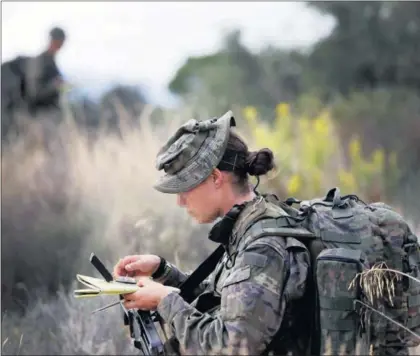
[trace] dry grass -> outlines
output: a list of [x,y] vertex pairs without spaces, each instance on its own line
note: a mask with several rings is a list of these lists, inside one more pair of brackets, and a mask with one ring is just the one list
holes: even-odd
[[[191,269],[215,247],[201,235],[207,231],[208,226],[198,227],[176,204],[175,196],[162,194],[151,188],[159,174],[153,165],[157,150],[185,117],[178,113],[166,118],[166,126],[153,126],[150,113],[146,111],[138,129],[121,126],[121,136],[100,132],[93,142],[86,132],[69,119],[59,125],[52,125],[50,120],[35,122],[23,121],[24,130],[11,145],[3,149],[2,166],[2,310],[3,314],[2,333],[3,354],[16,354],[17,350],[22,354],[128,354],[129,340],[121,338],[120,327],[122,323],[121,314],[107,311],[91,317],[86,313],[104,302],[76,301],[66,295],[74,288],[75,273],[96,274],[88,259],[91,252],[96,252],[110,268],[123,255],[137,253],[157,253],[185,269]],[[23,310],[29,311],[22,320],[17,312]],[[41,303],[39,295],[44,295]],[[120,340],[116,345],[113,340]]]
[[[365,293],[368,300],[371,305],[376,305],[377,301],[385,301],[392,306],[395,295],[395,286],[394,282],[400,280],[402,276],[401,276],[399,271],[394,270],[387,268],[386,264],[383,262],[375,265],[371,268],[356,275],[356,276],[348,288],[353,288],[358,284]],[[417,282],[420,282],[416,279],[404,273],[400,273],[403,275],[413,279]]]
[[47,301],[40,298],[23,319],[14,314],[4,314],[2,322],[2,354],[9,355],[55,355],[59,354],[66,355],[106,355],[133,355],[138,353],[131,343],[127,331],[123,326],[121,310],[117,307],[91,316],[90,311],[107,301],[103,300],[86,300],[81,302],[71,297],[61,290],[56,299]]
[[[420,284],[420,280],[410,275],[397,270],[388,268],[385,263],[377,263],[369,269],[357,274],[349,286],[349,289],[354,288],[357,284],[364,291],[369,304],[359,301],[358,302],[364,307],[388,320],[412,335],[420,342],[420,335],[409,329],[378,310],[376,307],[384,302],[386,302],[393,306],[393,300],[395,296],[395,282],[400,281],[402,277],[408,278]],[[409,348],[410,355],[418,355],[420,352],[420,344],[418,347]]]

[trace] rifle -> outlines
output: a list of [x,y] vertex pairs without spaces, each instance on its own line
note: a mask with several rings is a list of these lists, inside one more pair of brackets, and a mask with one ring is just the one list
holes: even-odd
[[[133,340],[134,347],[135,347],[141,351],[143,355],[164,355],[164,347],[156,327],[155,322],[161,323],[161,319],[157,312],[152,312],[125,308],[122,302],[124,296],[119,295],[120,300],[117,304],[119,303],[123,309],[124,325],[129,326],[130,335]],[[113,276],[109,271],[93,252],[90,257],[90,261],[93,265],[108,283],[113,280]],[[118,282],[130,284],[136,284],[135,278],[121,277],[114,280]]]
[[[134,346],[138,349],[145,355],[153,355],[164,356],[165,352],[163,344],[155,324],[157,322],[164,332],[160,315],[156,312],[145,311],[141,310],[127,310],[122,303],[123,297],[120,293],[118,302],[99,309],[97,311],[102,310],[116,304],[120,304],[124,312],[124,325],[129,325],[130,335],[133,340]],[[217,249],[203,262],[192,273],[180,286],[180,295],[187,303],[191,303],[196,298],[194,290],[211,272],[216,266],[225,251],[224,245],[220,245]],[[113,276],[93,252],[90,257],[90,261],[107,282],[113,281]],[[114,281],[129,284],[136,284],[135,278],[126,277],[119,277]]]

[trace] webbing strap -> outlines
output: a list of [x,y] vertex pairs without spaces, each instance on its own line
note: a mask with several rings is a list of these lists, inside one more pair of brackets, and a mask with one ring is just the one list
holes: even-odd
[[337,331],[351,331],[356,329],[356,323],[354,320],[338,319],[333,320],[328,318],[322,318],[321,323],[321,328],[326,330]]
[[413,317],[409,317],[407,321],[407,327],[410,329],[412,329],[416,327],[420,326],[420,315],[417,315]]
[[420,294],[416,294],[418,295],[410,295],[408,298],[408,306],[409,308],[414,307],[420,306]]
[[343,234],[333,231],[332,231],[325,230],[321,231],[321,238],[323,241],[330,242],[334,242],[352,244],[360,244],[361,242],[361,237],[359,234],[355,233],[350,233],[350,232]]
[[339,310],[348,311],[354,310],[354,299],[349,297],[338,297],[334,298],[330,297],[320,296],[319,299],[319,305],[321,309]]
[[246,242],[250,237],[259,237],[265,235],[269,235],[300,238],[312,239],[316,238],[314,234],[304,228],[296,226],[297,227],[290,226],[290,223],[287,217],[274,218],[276,219],[271,218],[258,221],[246,232],[244,238]]
[[225,251],[224,245],[220,245],[213,253],[194,270],[190,276],[181,284],[180,289],[180,295],[187,303],[191,303],[195,298],[194,291],[212,272],[214,270]]

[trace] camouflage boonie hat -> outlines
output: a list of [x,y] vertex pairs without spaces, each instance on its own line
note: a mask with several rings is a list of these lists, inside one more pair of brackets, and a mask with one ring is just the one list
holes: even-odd
[[230,126],[236,126],[232,111],[229,111],[220,118],[215,118],[203,121],[190,120],[180,127],[176,132],[160,150],[157,155],[156,166],[158,170],[164,170],[165,174],[153,187],[160,192],[174,194],[188,191],[194,188],[204,181],[218,165],[226,149],[229,136]]

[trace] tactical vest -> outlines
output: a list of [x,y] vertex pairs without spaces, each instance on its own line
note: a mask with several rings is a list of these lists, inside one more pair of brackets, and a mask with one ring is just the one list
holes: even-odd
[[[199,307],[206,303],[211,303],[210,299],[214,297],[213,302],[215,306],[205,312],[217,313],[218,309],[216,305],[217,298],[220,298],[222,289],[226,282],[231,283],[235,282],[229,277],[232,266],[242,264],[236,257],[239,252],[245,250],[249,244],[263,237],[270,237],[260,242],[268,245],[279,252],[279,255],[284,255],[284,250],[289,252],[295,250],[307,250],[306,246],[301,242],[290,236],[279,237],[275,232],[279,232],[282,228],[288,226],[280,218],[288,219],[288,215],[283,208],[268,201],[263,196],[259,196],[248,204],[239,216],[232,231],[227,250],[213,272],[209,285],[203,299],[199,303]],[[304,296],[298,298],[294,295],[285,293],[287,300],[287,306],[281,327],[276,336],[267,349],[265,354],[281,354],[302,355],[309,354],[309,339],[313,321],[307,318],[313,308],[309,299],[311,294],[309,290]],[[287,288],[287,281],[283,287]]]
[[[214,270],[209,288],[209,290],[215,290],[220,292],[223,286],[223,282],[230,273],[231,268],[238,263],[236,256],[239,252],[244,250],[252,242],[257,238],[267,236],[267,225],[276,218],[287,215],[282,208],[266,201],[261,195],[248,204],[240,214],[235,224],[230,236],[229,243],[226,247],[226,252]],[[277,237],[270,240],[269,245],[281,253],[285,243]],[[295,243],[303,248],[307,248],[296,239]]]

